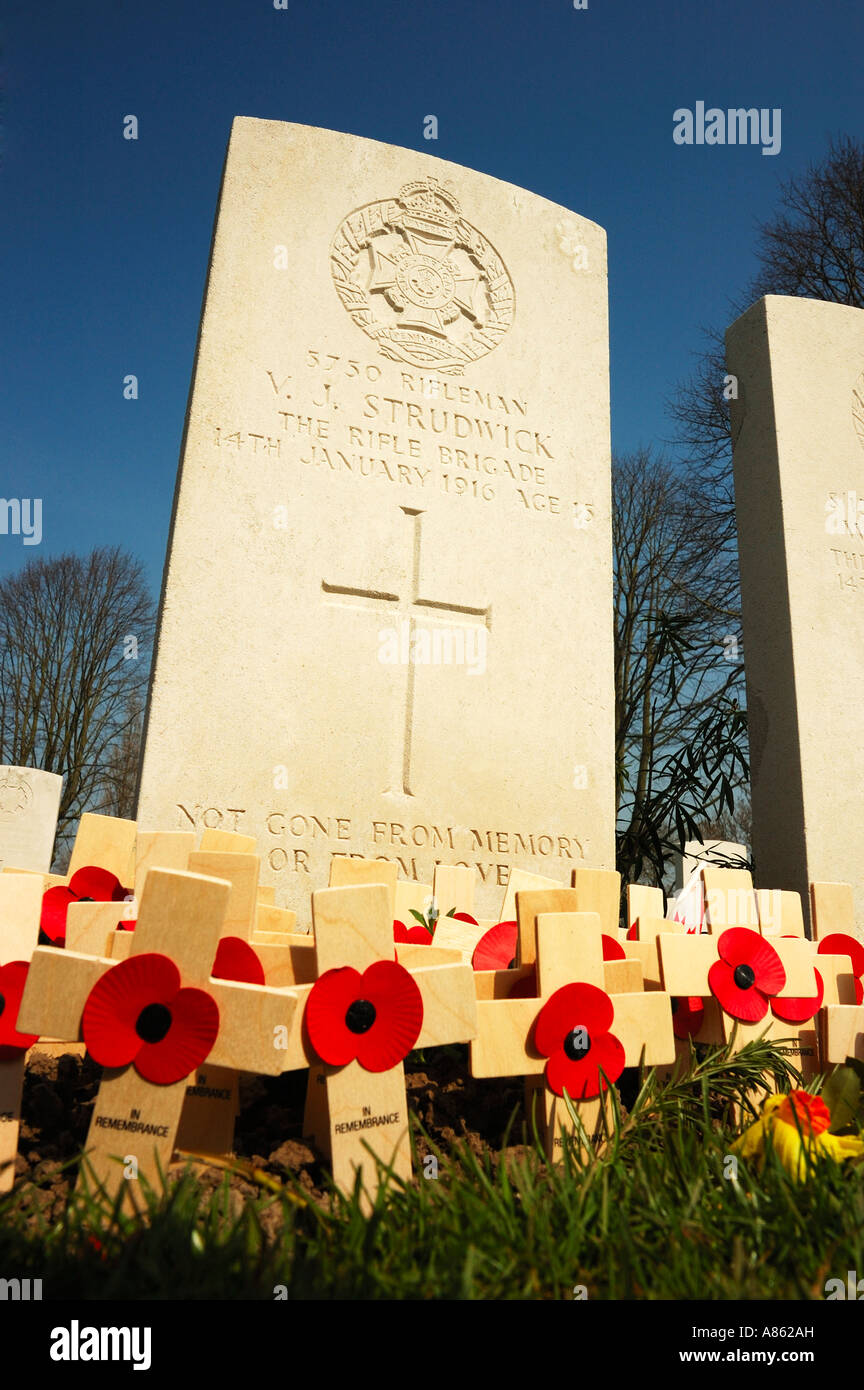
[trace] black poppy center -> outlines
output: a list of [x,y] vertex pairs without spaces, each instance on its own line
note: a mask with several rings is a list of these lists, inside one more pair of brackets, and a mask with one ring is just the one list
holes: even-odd
[[746,964],[739,964],[734,971],[733,978],[737,987],[743,990],[749,989],[754,984],[755,978],[755,973],[752,967]]
[[568,1034],[564,1041],[564,1052],[571,1061],[580,1061],[586,1056],[591,1046],[590,1038],[585,1027],[576,1027]]
[[91,897],[82,897],[76,900],[81,903],[94,902],[95,900]]
[[0,993],[0,1014],[1,1016],[5,1008],[5,999],[2,993]]
[[356,1034],[362,1034],[368,1032],[375,1022],[376,1018],[376,1008],[369,1000],[359,999],[352,1002],[346,1013],[345,1024],[350,1031]]
[[136,1031],[141,1039],[146,1043],[158,1043],[162,1041],[170,1029],[172,1022],[172,1016],[170,1010],[165,1004],[153,1003],[146,1006],[141,1012],[136,1023]]

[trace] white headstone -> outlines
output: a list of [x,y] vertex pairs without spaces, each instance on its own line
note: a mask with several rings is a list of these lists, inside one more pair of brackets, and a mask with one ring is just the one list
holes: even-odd
[[436,861],[477,866],[479,915],[494,914],[512,864],[565,880],[576,864],[614,864],[613,665],[606,253],[603,229],[527,191],[425,154],[319,129],[238,117],[233,127],[219,209],[168,559],[139,801],[139,820],[166,829],[218,827],[257,835],[264,881],[275,884],[278,902],[308,911],[308,891],[326,885],[332,854],[395,858],[404,876],[430,882]]
[[727,868],[739,866],[746,868],[749,860],[747,847],[743,844],[707,838],[704,842],[690,841],[685,843],[683,854],[676,856],[675,864],[676,882],[676,890],[680,891],[686,885],[692,874],[700,870],[704,864]]
[[731,326],[727,335],[727,366],[738,382],[738,399],[731,401],[752,782],[754,863],[759,886],[799,891],[806,905],[808,881],[852,882],[860,922],[864,907],[864,818],[861,806],[864,766],[861,714],[864,671],[864,311],[808,299],[771,296],[759,301]]
[[62,786],[62,776],[39,769],[0,765],[0,868],[12,867],[43,872],[50,872]]

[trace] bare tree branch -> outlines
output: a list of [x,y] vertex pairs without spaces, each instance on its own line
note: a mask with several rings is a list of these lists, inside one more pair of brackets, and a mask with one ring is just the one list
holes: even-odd
[[117,548],[101,548],[84,558],[69,554],[56,559],[31,561],[18,573],[0,581],[0,762],[45,768],[65,776],[58,823],[58,844],[67,843],[74,823],[85,809],[129,815],[137,760],[155,622],[154,605],[140,565]]
[[646,874],[660,884],[671,852],[696,833],[696,824],[719,814],[747,775],[746,731],[741,713],[742,677],[741,664],[732,659],[739,621],[737,570],[726,533],[716,535],[711,524],[713,501],[710,484],[644,449],[613,461],[613,536],[615,579],[616,788],[618,817],[618,865],[626,881]]

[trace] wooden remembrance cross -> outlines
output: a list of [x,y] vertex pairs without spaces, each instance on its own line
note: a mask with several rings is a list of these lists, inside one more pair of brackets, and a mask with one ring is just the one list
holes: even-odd
[[[259,859],[247,850],[193,850],[194,834],[186,832],[139,833],[137,838],[136,895],[139,901],[147,873],[154,868],[182,870],[228,881],[231,889],[220,931],[220,951],[225,938],[236,938],[248,948],[248,957],[222,962],[217,977],[277,987],[291,986],[297,977],[291,943],[307,939],[274,933],[282,943],[250,946],[256,924]],[[233,1153],[235,1121],[239,1106],[237,1071],[207,1063],[191,1075],[175,1144],[178,1151],[195,1155],[229,1156]],[[117,928],[118,904],[78,902],[68,908],[66,946],[70,951],[117,960],[129,958],[135,933]],[[233,836],[231,832],[208,831],[205,835],[229,843],[249,843],[249,837]],[[270,918],[282,916],[278,909],[269,908]],[[250,962],[259,969],[244,973]],[[65,1044],[65,1051],[80,1045]],[[212,971],[221,964],[218,955]],[[284,914],[293,922],[294,913]]]
[[412,588],[410,597],[404,605],[399,594],[334,584],[322,580],[322,588],[325,594],[339,598],[352,598],[371,601],[369,605],[361,604],[363,608],[379,615],[402,616],[408,621],[408,651],[402,765],[391,789],[407,796],[413,795],[411,788],[412,775],[411,764],[415,682],[415,662],[411,656],[411,646],[415,632],[415,624],[418,613],[427,621],[447,621],[452,622],[455,616],[461,618],[463,627],[468,619],[476,619],[472,626],[489,628],[491,624],[491,606],[477,607],[453,604],[420,596],[419,579],[421,571],[421,510],[402,506],[401,511],[413,521],[412,570]]
[[88,1157],[96,1182],[114,1192],[126,1178],[144,1178],[154,1185],[171,1160],[189,1076],[207,1060],[211,1065],[276,1076],[284,1070],[284,1045],[298,1001],[293,992],[213,979],[210,975],[231,887],[228,882],[190,873],[153,868],[147,874],[128,960],[119,962],[52,948],[38,948],[34,953],[19,1014],[21,1029],[70,1039],[90,1036],[133,1055],[124,1065],[105,1065],[88,1136]]
[[[736,1024],[734,1047],[736,1053],[750,1041],[766,1036],[770,1041],[789,1039],[789,1045],[778,1050],[792,1057],[806,1079],[819,1070],[818,1057],[814,964],[817,960],[811,943],[806,938],[764,935],[755,927],[726,927],[714,913],[711,934],[660,933],[656,939],[661,962],[663,985],[671,996],[717,999],[723,1038],[729,1042]],[[779,959],[782,970],[779,989],[772,983],[770,989],[761,990],[760,965],[762,941]],[[726,962],[721,972],[728,1000],[712,991],[708,975],[720,961]],[[811,1000],[812,1008],[803,1007],[800,1023],[781,1018],[779,1012],[800,1001]],[[836,986],[828,973],[832,963],[839,969],[841,963],[826,955],[822,962],[829,1001],[834,1002]],[[740,991],[748,992],[748,999],[739,1005]],[[726,961],[734,945],[736,955]],[[742,1011],[748,1013],[753,1022],[741,1016]],[[774,1012],[773,1001],[777,1000],[778,1012]]]
[[[854,950],[853,942],[858,945],[851,964],[847,956],[847,968],[854,972],[849,980],[848,998],[833,1000],[825,1010],[825,1061],[841,1065],[848,1057],[864,1062],[864,1007],[861,978],[862,941],[856,930],[852,886],[847,883],[812,882],[810,886],[811,916],[815,941],[828,944],[838,953],[846,943]],[[817,957],[817,964],[821,970],[822,961]]]
[[[384,883],[323,889],[311,895],[317,972],[316,983],[294,989],[299,1001],[283,1067],[286,1071],[311,1065],[309,1085],[325,1093],[312,1107],[327,1124],[334,1183],[349,1195],[360,1177],[362,1209],[369,1211],[379,1185],[378,1160],[402,1180],[411,1178],[412,1167],[403,1058],[411,1049],[470,1041],[476,1030],[476,1006],[472,968],[465,964],[424,965],[408,970],[395,964],[390,894]],[[342,1059],[357,1051],[363,1039],[402,1057],[392,1062],[388,1056]],[[337,1061],[325,1062],[316,1050],[315,1041]],[[375,1003],[365,996],[374,991]],[[419,1003],[419,1014],[410,1010]]]
[[23,967],[29,962],[37,945],[42,897],[42,882],[40,874],[0,874],[0,1194],[11,1191],[14,1180],[20,1121],[22,1091],[28,1042],[35,1040],[17,1036],[23,1033],[16,1021],[19,994],[23,980]]
[[[652,1066],[675,1061],[670,997],[664,992],[606,994],[600,916],[593,912],[540,913],[536,919],[536,962],[539,997],[478,1001],[477,1037],[471,1046],[471,1073],[478,1078],[520,1075],[543,1078],[544,1109],[542,1131],[549,1160],[578,1134],[562,1093],[565,1088],[590,1139],[597,1136],[602,1107],[598,1067],[614,1082],[623,1067],[638,1065],[644,1052],[644,1065]],[[572,1090],[567,1084],[568,1063],[575,1064]],[[544,1029],[554,1034],[549,1047],[543,1036]],[[580,1092],[581,1081],[585,1082],[584,1099]],[[610,1065],[616,1054],[619,1066]]]

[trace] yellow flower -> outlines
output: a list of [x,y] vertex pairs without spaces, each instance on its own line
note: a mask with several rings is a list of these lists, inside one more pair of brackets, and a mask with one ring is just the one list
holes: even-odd
[[792,1179],[798,1182],[807,1176],[810,1164],[826,1157],[838,1162],[864,1155],[864,1143],[858,1136],[837,1136],[829,1133],[830,1111],[822,1100],[804,1091],[797,1090],[785,1095],[775,1094],[765,1101],[760,1118],[732,1144],[732,1151],[746,1158],[757,1157],[761,1162],[769,1142]]

